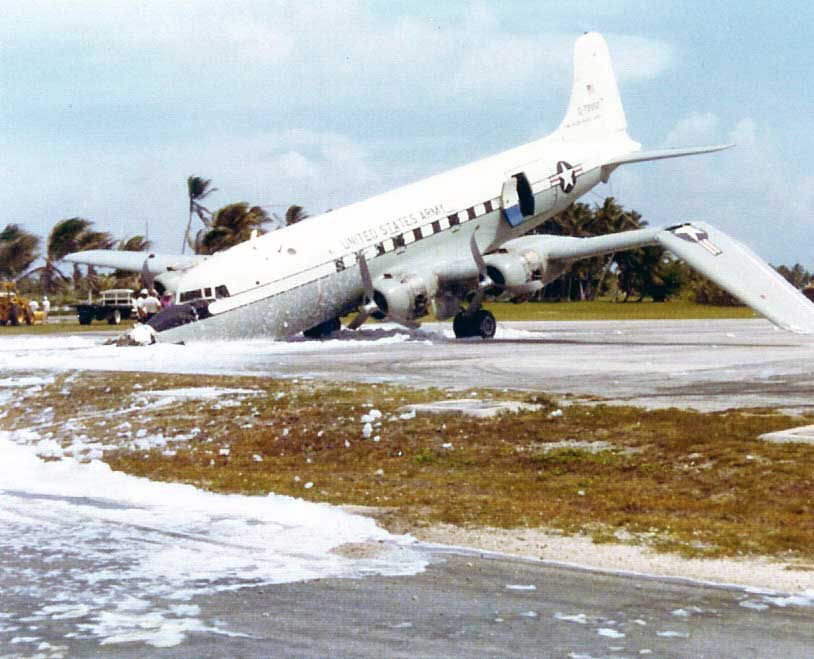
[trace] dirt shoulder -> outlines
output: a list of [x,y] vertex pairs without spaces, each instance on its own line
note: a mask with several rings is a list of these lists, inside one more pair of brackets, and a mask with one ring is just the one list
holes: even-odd
[[447,545],[573,565],[611,572],[628,572],[663,577],[689,579],[718,584],[728,584],[787,593],[814,591],[814,564],[798,561],[784,561],[767,557],[700,559],[683,558],[673,553],[659,553],[640,545],[624,544],[594,543],[590,538],[579,535],[566,536],[542,529],[506,529],[486,528],[466,529],[452,525],[439,524],[415,529],[413,535],[422,542]]

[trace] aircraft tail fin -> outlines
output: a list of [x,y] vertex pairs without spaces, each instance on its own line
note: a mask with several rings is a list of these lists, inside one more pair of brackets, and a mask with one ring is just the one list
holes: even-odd
[[609,53],[605,40],[599,33],[590,32],[584,34],[576,41],[573,58],[574,67],[572,88],[568,110],[558,130],[564,140],[571,141],[580,141],[599,138],[620,133],[625,134],[627,123]]

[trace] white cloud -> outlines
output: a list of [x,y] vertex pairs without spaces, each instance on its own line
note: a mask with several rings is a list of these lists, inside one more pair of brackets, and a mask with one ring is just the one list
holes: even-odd
[[682,147],[697,144],[708,144],[715,141],[719,128],[719,118],[711,112],[703,113],[693,112],[687,117],[680,119],[670,131],[664,141],[664,145],[670,147]]
[[634,35],[618,34],[606,35],[613,62],[615,73],[621,82],[649,80],[657,77],[674,66],[676,57],[673,47],[669,44],[658,40]]

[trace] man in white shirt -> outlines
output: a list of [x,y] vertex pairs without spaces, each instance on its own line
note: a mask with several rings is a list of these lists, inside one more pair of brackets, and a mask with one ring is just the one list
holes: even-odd
[[160,309],[160,301],[158,298],[157,294],[154,290],[150,290],[147,296],[143,298],[142,305],[145,317],[145,321],[149,321]]

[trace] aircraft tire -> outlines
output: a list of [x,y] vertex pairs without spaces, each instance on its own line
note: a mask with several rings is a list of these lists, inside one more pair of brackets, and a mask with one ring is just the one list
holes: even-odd
[[473,329],[473,318],[466,315],[462,312],[458,312],[453,319],[453,330],[456,338],[460,339],[463,338],[468,338],[474,336]]
[[475,315],[473,319],[473,323],[476,335],[480,336],[485,339],[490,339],[494,337],[496,330],[496,321],[494,315],[490,312],[481,308]]
[[496,329],[496,321],[492,313],[484,309],[480,309],[471,316],[464,312],[460,312],[454,317],[453,324],[453,328],[456,338],[469,338],[479,336],[485,339],[490,339],[494,337]]

